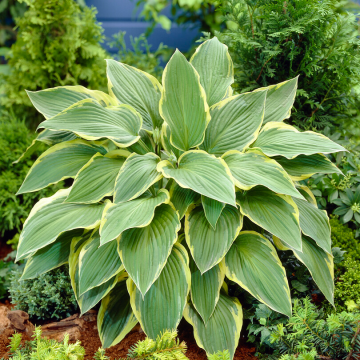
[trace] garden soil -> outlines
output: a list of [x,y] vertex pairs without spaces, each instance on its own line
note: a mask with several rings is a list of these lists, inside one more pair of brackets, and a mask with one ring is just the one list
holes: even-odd
[[[101,345],[95,321],[85,322],[81,334],[80,341],[86,352],[85,360],[93,360],[93,355]],[[192,327],[184,321],[182,321],[179,326],[178,331],[180,341],[185,341],[187,345],[187,349],[186,356],[191,360],[207,360],[205,352],[197,346],[194,339]],[[137,325],[121,342],[121,343],[106,350],[106,354],[112,360],[121,358],[125,358],[130,347],[134,345],[137,341],[145,339],[145,335]],[[251,347],[242,339],[235,353],[234,360],[256,360],[258,359],[254,356],[255,348]],[[0,336],[0,358],[8,359],[7,353],[9,342],[8,338],[12,335],[13,331],[7,330],[2,334]],[[29,339],[25,334],[22,343]]]

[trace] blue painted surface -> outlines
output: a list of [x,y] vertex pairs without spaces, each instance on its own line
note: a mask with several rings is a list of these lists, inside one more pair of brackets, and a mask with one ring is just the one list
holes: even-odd
[[[145,32],[149,25],[144,19],[139,17],[142,8],[136,10],[136,0],[86,0],[87,6],[94,6],[98,9],[97,20],[102,23],[105,35],[109,38],[114,34],[120,31],[126,31],[126,44],[130,45],[129,39],[130,35],[135,37]],[[149,43],[154,51],[161,43],[173,48],[177,48],[181,51],[187,51],[196,39],[200,36],[198,27],[180,27],[176,24],[172,22],[172,28],[168,31],[162,29],[160,25],[157,25],[148,39]],[[171,18],[169,7],[164,12],[165,15]],[[112,49],[105,46],[111,53]]]

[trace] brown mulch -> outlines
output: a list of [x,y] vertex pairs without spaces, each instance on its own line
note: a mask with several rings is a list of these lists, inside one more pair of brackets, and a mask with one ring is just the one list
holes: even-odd
[[2,240],[4,239],[0,239],[0,260],[6,258],[8,254],[12,252],[13,251],[10,245],[7,245],[5,241]]
[[[191,326],[183,320],[178,328],[179,340],[186,342],[187,348],[186,356],[191,360],[207,360],[205,351],[197,346],[193,334],[193,330]],[[110,348],[106,349],[106,355],[110,357],[113,360],[126,357],[127,354],[130,347],[140,340],[144,340],[146,336],[144,333],[137,330],[133,330],[118,344]],[[93,355],[101,345],[100,339],[99,339],[96,327],[96,322],[86,323],[87,327],[80,340],[86,351],[85,360],[93,360]],[[241,341],[235,353],[234,360],[257,360],[257,357],[254,356],[255,348],[250,346],[242,341]]]
[[[183,321],[182,321],[178,329],[179,339],[186,342],[187,346],[186,356],[191,360],[207,360],[206,354],[204,350],[198,347],[194,339],[192,326]],[[93,355],[101,345],[96,326],[96,321],[86,322],[80,338],[81,344],[85,349],[86,353],[85,360],[93,360]],[[145,339],[145,334],[136,327],[118,344],[110,348],[106,349],[106,354],[112,360],[121,358],[125,358],[130,347],[134,345],[137,341]],[[242,340],[241,340],[234,357],[234,360],[256,360],[258,359],[254,356],[255,348],[251,347]],[[0,358],[3,357],[7,359],[7,354],[9,342],[8,338],[12,335],[12,331],[9,330],[0,335]],[[31,340],[24,334],[22,344],[27,340]]]

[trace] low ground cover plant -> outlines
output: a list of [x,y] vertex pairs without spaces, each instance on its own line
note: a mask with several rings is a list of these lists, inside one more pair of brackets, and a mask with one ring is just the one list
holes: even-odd
[[331,359],[357,359],[360,354],[360,315],[349,312],[344,312],[334,313],[325,317],[310,300],[308,297],[302,300],[295,300],[292,316],[286,325],[280,324],[277,325],[277,330],[271,334],[271,341],[275,346],[275,354],[273,358],[279,359],[279,354],[284,354],[280,359],[284,360],[300,358],[309,360],[322,358]]
[[9,358],[13,360],[80,360],[84,359],[85,351],[78,340],[75,344],[69,344],[69,336],[67,333],[62,342],[58,342],[55,340],[50,340],[42,338],[41,333],[42,335],[41,327],[36,327],[34,332],[32,341],[27,341],[24,346],[21,344],[22,336],[20,333],[16,333],[12,336],[9,348]]
[[101,302],[98,318],[99,336],[105,348],[120,342],[138,321],[148,337],[154,339],[166,329],[176,329],[183,316],[193,326],[196,341],[209,355],[227,349],[232,359],[239,340],[243,317],[241,304],[237,298],[229,296],[227,282],[230,280],[276,311],[291,317],[292,305],[288,281],[273,241],[280,250],[290,250],[309,270],[314,280],[329,302],[333,303],[333,264],[329,222],[326,212],[317,208],[315,199],[308,188],[296,185],[295,180],[318,173],[335,173],[339,171],[322,153],[344,151],[343,147],[316,132],[301,132],[282,121],[291,115],[298,79],[232,97],[233,64],[226,47],[216,37],[200,45],[189,63],[178,50],[174,53],[165,68],[161,84],[152,76],[130,66],[111,60],[107,61],[109,94],[76,86],[67,86],[28,93],[33,104],[46,118],[38,128],[45,129],[39,136],[56,138],[58,143],[43,153],[31,168],[18,193],[33,192],[66,178],[75,178],[72,186],[38,202],[27,219],[20,237],[17,255],[18,260],[28,258],[22,279],[30,279],[68,262],[72,286],[82,313]]
[[76,299],[72,289],[67,267],[62,265],[62,267],[52,270],[33,279],[23,280],[21,278],[22,271],[13,271],[10,278],[9,297],[17,309],[27,312],[32,320],[46,320],[51,319],[60,320],[74,314],[78,309]]

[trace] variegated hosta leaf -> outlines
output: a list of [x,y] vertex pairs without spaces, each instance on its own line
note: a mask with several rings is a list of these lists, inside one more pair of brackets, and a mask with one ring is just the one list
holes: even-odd
[[161,173],[157,171],[157,166],[160,161],[159,157],[153,153],[149,153],[145,155],[140,155],[133,153],[127,159],[123,165],[116,179],[114,194],[114,203],[119,203],[131,200],[136,198],[142,194],[152,185],[161,179],[162,177]]
[[163,121],[159,112],[159,103],[161,95],[162,86],[156,78],[145,72],[126,64],[109,59],[107,62],[107,72],[109,93],[121,103],[130,105],[136,109],[141,115],[144,121],[144,128],[149,130],[157,128],[161,128]]
[[79,283],[79,256],[82,249],[90,237],[94,233],[88,232],[80,238],[73,238],[70,248],[69,263],[69,273],[71,280],[71,284],[77,301],[81,311],[81,315],[93,308],[96,304],[100,302],[102,298],[106,296],[110,291],[117,283],[119,281],[127,276],[124,270],[113,277],[99,286],[91,289],[80,296]]
[[90,90],[82,86],[79,85],[75,86],[63,86],[37,91],[26,91],[32,103],[37,110],[44,115],[46,119],[50,118],[58,114],[72,105],[84,99],[95,99],[104,107],[118,105],[118,101],[107,94],[96,90]]
[[17,194],[20,194],[39,190],[47,186],[58,182],[66,178],[75,177],[77,173],[97,152],[105,154],[107,150],[99,144],[91,144],[83,140],[76,140],[65,142],[55,145],[44,152],[35,162],[29,171],[22,185]]
[[185,320],[194,327],[194,336],[198,346],[204,349],[207,354],[212,354],[225,349],[229,350],[230,356],[232,360],[239,341],[241,328],[243,323],[243,314],[241,305],[238,299],[234,297],[230,297],[222,293],[221,292],[219,300],[212,315],[206,325],[204,323],[200,316],[194,308],[192,304],[187,304],[184,313]]
[[194,68],[177,49],[164,69],[163,77],[163,88],[160,103],[160,113],[162,117],[170,127],[171,133],[170,141],[172,145],[181,150],[187,151],[191,148],[199,145],[203,142],[205,130],[207,125],[210,120],[209,108],[206,99],[206,95],[204,90],[200,83],[199,75]]
[[215,36],[211,39],[206,41],[198,47],[190,60],[190,62],[197,71],[200,76],[200,82],[205,91],[208,105],[211,106],[224,98],[229,88],[234,81],[234,74],[233,63],[226,45],[222,44]]
[[158,278],[143,297],[133,281],[129,278],[127,283],[131,301],[132,308],[144,331],[149,338],[155,339],[162,332],[168,329],[176,329],[182,317],[190,287],[191,277],[189,266],[189,260],[187,252],[181,244],[176,243],[173,248],[164,268]]
[[303,195],[305,200],[310,203],[316,206],[317,208],[317,202],[315,197],[311,190],[306,186],[303,185],[299,186],[298,184],[297,188],[299,192]]
[[299,215],[301,229],[304,234],[312,238],[316,242],[318,246],[331,255],[331,230],[328,216],[326,210],[321,210],[317,208],[317,205],[314,205],[304,200],[293,198],[294,201],[298,207],[300,216]]
[[183,188],[191,189],[196,192],[203,195],[218,201],[230,204],[235,206],[235,188],[230,171],[224,160],[220,159],[208,154],[205,151],[197,150],[185,152],[178,160],[178,166],[176,169],[169,161],[165,160],[160,162],[157,168],[167,178],[172,178]]
[[342,174],[341,170],[336,167],[325,155],[321,154],[315,154],[308,156],[304,155],[300,155],[290,160],[285,157],[279,156],[273,157],[286,171],[294,181],[298,181],[306,179],[317,173],[323,174],[336,173]]
[[75,204],[63,203],[69,193],[69,189],[64,190],[59,190],[56,194],[51,197],[41,199],[33,208],[24,224],[23,230],[20,235],[17,253],[17,260],[21,260],[30,254],[54,242],[59,235],[63,232],[79,228],[94,228],[100,223],[101,217],[105,204]]
[[162,271],[169,256],[172,248],[177,239],[177,234],[181,227],[178,215],[174,208],[167,204],[162,204],[155,209],[154,217],[149,225],[139,228],[128,229],[121,234],[119,241],[119,253],[126,270],[142,294],[145,295],[151,286],[159,276]]
[[140,198],[130,201],[118,204],[110,204],[105,208],[102,219],[100,229],[101,238],[100,245],[103,245],[116,238],[127,229],[144,227],[149,225],[153,219],[155,208],[164,203],[169,203],[170,197],[168,191],[162,188],[155,197],[149,194],[145,194]]
[[225,255],[242,228],[242,216],[237,208],[227,205],[223,210],[218,220],[215,231],[209,223],[205,215],[204,209],[200,205],[194,208],[190,208],[185,218],[185,237],[193,258],[201,273],[204,273],[219,263]]
[[205,138],[201,148],[212,154],[219,156],[230,150],[236,150],[243,151],[253,143],[256,139],[260,130],[264,115],[266,95],[266,91],[258,92],[246,93],[228,98],[212,106],[210,110],[211,120],[205,132]]
[[116,150],[113,152],[109,153],[104,156],[100,154],[94,155],[80,170],[76,176],[69,195],[65,202],[80,203],[92,203],[99,202],[103,197],[112,195],[115,187],[115,180],[126,158],[130,154],[124,150]]
[[213,228],[214,229],[216,229],[216,225],[219,218],[223,209],[225,206],[225,204],[204,196],[202,195],[201,197],[203,209],[204,209],[205,215],[208,221]]
[[181,220],[187,211],[190,205],[191,205],[199,200],[200,196],[199,194],[190,189],[183,188],[178,185],[175,181],[171,180],[169,180],[173,182],[172,183],[169,190],[171,202],[175,207],[179,214],[180,220]]
[[115,241],[109,243],[102,246],[100,246],[100,235],[98,231],[95,231],[92,235],[83,245],[79,255],[79,295],[81,295],[87,291],[104,283],[123,270],[121,259],[117,251],[117,242]]
[[269,122],[280,122],[290,117],[291,113],[291,109],[293,105],[295,98],[297,89],[298,77],[286,81],[275,85],[273,85],[263,88],[256,89],[255,92],[259,91],[268,90],[267,94],[265,114],[264,121],[263,123],[265,124]]
[[179,158],[183,153],[184,152],[180,150],[173,146],[170,142],[170,138],[171,134],[169,126],[164,122],[162,126],[161,137],[161,141],[164,149],[166,150],[170,155],[172,151],[176,157],[177,158]]
[[301,251],[301,232],[299,224],[299,211],[296,205],[290,196],[277,194],[264,187],[258,186],[244,193],[237,193],[237,198],[240,205],[240,209],[242,214],[248,217],[251,221],[278,237],[290,246]]
[[99,335],[103,348],[107,348],[118,344],[132,329],[138,322],[131,308],[129,294],[127,290],[126,282],[122,278],[107,296],[102,300],[97,319],[97,326],[99,330]]
[[213,313],[220,296],[220,290],[223,284],[225,277],[225,268],[222,262],[212,268],[203,274],[201,272],[196,265],[194,261],[190,258],[191,282],[191,299],[196,311],[197,311],[206,325]]
[[155,145],[151,137],[151,136],[146,130],[142,129],[139,133],[140,139],[139,141],[133,144],[129,147],[127,149],[128,151],[133,152],[137,154],[144,155],[150,152],[154,152],[155,151],[154,147]]
[[300,198],[304,198],[296,189],[292,180],[283,168],[275,161],[266,156],[260,151],[252,148],[245,153],[241,153],[238,151],[229,151],[222,156],[229,168],[235,181],[235,185],[239,188],[247,191],[257,185],[262,185],[277,193],[284,194]]
[[139,134],[142,124],[142,120],[141,116],[135,109],[128,105],[123,104],[109,107],[103,107],[100,103],[93,99],[86,99],[78,102],[51,118],[42,122],[38,128],[43,128],[53,130],[61,130],[70,131],[87,140],[95,140],[103,138],[107,138],[111,140],[119,147],[127,147],[139,140]]
[[271,242],[261,235],[253,231],[245,231],[240,233],[225,258],[226,270],[226,276],[246,290],[258,300],[262,302],[274,310],[291,317],[291,302],[290,291],[285,270],[281,263],[274,247]]
[[56,241],[40,249],[33,254],[28,258],[22,275],[21,280],[25,280],[35,278],[42,274],[47,272],[60,266],[67,263],[70,252],[70,247],[72,239],[76,237],[82,236],[84,229],[76,229],[68,232],[62,233],[56,240]]
[[311,275],[315,282],[326,298],[334,306],[334,270],[333,257],[331,254],[327,253],[319,247],[316,244],[313,240],[303,235],[302,242],[302,252],[294,250],[294,255],[308,268]]
[[269,122],[261,130],[256,141],[251,146],[254,148],[259,147],[263,153],[269,156],[283,156],[288,159],[292,159],[299,155],[312,155],[318,153],[330,153],[342,151],[347,151],[343,147],[324,136],[324,135],[310,131],[300,132],[292,126],[284,123]]
[[41,141],[48,145],[55,145],[55,144],[67,141],[75,140],[77,137],[76,135],[70,132],[62,131],[53,131],[46,129],[41,132],[32,142],[31,144],[21,156],[17,160],[12,163],[15,164],[19,162],[32,155],[39,147]]

